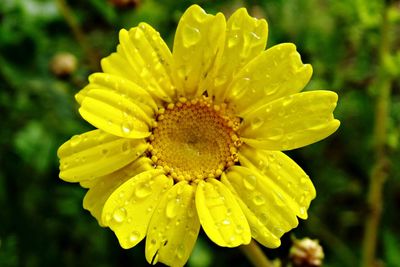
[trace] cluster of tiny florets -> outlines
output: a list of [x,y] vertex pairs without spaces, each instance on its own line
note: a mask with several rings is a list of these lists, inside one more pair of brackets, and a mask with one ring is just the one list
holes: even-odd
[[151,158],[157,167],[161,168],[176,181],[186,180],[195,182],[200,179],[212,178],[219,177],[226,168],[235,164],[238,160],[237,149],[242,143],[236,132],[239,128],[241,122],[238,118],[230,116],[225,104],[215,105],[208,97],[203,97],[189,100],[180,97],[178,103],[170,103],[164,108],[158,109],[157,121],[149,138],[149,150]]

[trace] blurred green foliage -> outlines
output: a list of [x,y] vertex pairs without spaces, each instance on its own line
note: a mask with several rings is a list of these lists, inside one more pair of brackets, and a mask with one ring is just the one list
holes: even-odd
[[[400,2],[377,0],[346,0],[340,1],[318,0],[293,0],[205,1],[147,0],[135,1],[136,5],[120,9],[106,0],[68,0],[69,14],[84,36],[83,40],[72,28],[58,4],[65,2],[56,0],[1,0],[0,5],[0,266],[127,266],[146,266],[143,242],[132,250],[123,250],[110,230],[101,228],[81,205],[85,190],[76,185],[65,183],[58,179],[58,161],[55,150],[73,135],[87,131],[91,127],[79,117],[73,95],[86,84],[88,75],[99,68],[99,59],[115,50],[119,29],[133,27],[143,20],[156,28],[171,47],[177,22],[183,11],[193,3],[199,4],[210,13],[221,11],[228,15],[238,7],[245,6],[253,16],[266,17],[270,29],[268,47],[284,41],[296,43],[304,62],[312,63],[314,70],[313,78],[307,89],[328,89],[338,92],[340,97],[336,115],[343,123],[337,133],[322,142],[288,153],[311,175],[317,190],[317,198],[312,202],[309,219],[300,223],[299,227],[291,232],[297,237],[318,238],[325,249],[325,266],[355,266],[359,264],[364,223],[367,215],[366,195],[371,167],[375,161],[373,128],[375,113],[374,104],[378,88],[377,77],[383,73],[393,79],[387,142],[387,149],[391,162],[389,177],[384,188],[384,205],[378,243],[378,256],[386,266],[400,266],[400,228],[398,223],[400,206],[400,155],[399,151],[400,113]],[[250,266],[239,250],[219,248],[202,235],[187,265],[193,267],[220,266]],[[383,9],[389,9],[391,51],[385,57],[384,64],[379,64],[378,54],[381,41],[380,29]],[[77,59],[77,67],[72,66],[70,75],[58,77],[50,66],[54,56],[62,52],[67,52]],[[286,260],[291,242],[291,234],[285,234],[281,248],[265,251],[269,257]]]

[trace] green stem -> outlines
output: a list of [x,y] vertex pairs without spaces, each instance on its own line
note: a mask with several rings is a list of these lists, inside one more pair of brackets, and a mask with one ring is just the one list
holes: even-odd
[[93,49],[91,45],[88,41],[76,18],[65,0],[56,0],[57,5],[66,22],[71,29],[75,38],[83,50],[86,55],[90,65],[93,70],[97,70],[99,67],[99,59],[96,52]]
[[243,245],[239,247],[253,265],[253,266],[258,267],[273,267],[273,265],[271,261],[267,258],[257,243],[252,239],[249,245]]
[[372,168],[367,202],[369,209],[369,213],[366,219],[365,225],[362,255],[362,267],[371,267],[376,265],[376,246],[377,242],[379,225],[382,211],[383,201],[383,186],[388,174],[388,158],[386,149],[387,131],[387,127],[389,116],[389,110],[392,78],[385,72],[384,59],[390,53],[389,34],[389,23],[387,15],[389,8],[386,7],[383,14],[381,28],[381,39],[379,51],[380,72],[378,74],[378,87],[376,103],[374,129],[374,145],[375,163]]

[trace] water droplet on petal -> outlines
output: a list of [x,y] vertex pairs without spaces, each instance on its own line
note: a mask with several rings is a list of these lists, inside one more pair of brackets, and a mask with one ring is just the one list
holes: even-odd
[[136,198],[141,199],[145,198],[151,194],[152,193],[152,189],[150,185],[147,183],[143,183],[145,184],[138,185],[135,190],[135,194]]
[[241,234],[242,233],[244,229],[243,226],[239,225],[237,225],[236,229],[235,227],[235,231],[237,234]]
[[254,130],[260,128],[264,123],[264,119],[260,117],[256,117],[251,121],[250,125],[252,130],[253,129]]
[[126,121],[121,124],[121,130],[123,135],[129,135],[133,128],[133,123],[130,121]]
[[127,215],[127,212],[125,208],[118,208],[114,211],[113,216],[113,220],[119,223],[120,223],[124,221]]
[[230,37],[229,36],[228,43],[228,48],[230,48],[237,45],[239,41],[238,35],[236,34],[234,35]]
[[244,180],[243,178],[243,183],[245,188],[249,190],[254,190],[257,183],[257,177],[254,175],[248,175]]
[[185,25],[183,29],[183,33],[182,36],[183,40],[183,45],[187,48],[192,46],[196,44],[200,41],[201,35],[201,34],[198,28],[192,27],[188,25]]
[[129,239],[127,240],[129,244],[133,244],[137,243],[140,237],[140,233],[136,231],[132,231],[134,232],[131,232],[127,238]]
[[176,256],[180,259],[182,259],[184,257],[185,253],[185,246],[182,244],[180,244],[177,248],[176,252]]
[[73,147],[79,145],[82,141],[82,136],[78,135],[76,135],[72,137],[70,141],[70,145]]
[[214,79],[214,84],[217,88],[218,87],[224,84],[225,82],[226,84],[227,78],[224,74],[223,76],[219,76]]
[[271,127],[270,132],[268,139],[272,141],[276,141],[281,140],[284,136],[284,130],[281,128],[272,128]]
[[178,199],[172,199],[167,203],[166,210],[166,216],[171,219],[175,217],[177,215],[178,207],[179,202]]
[[222,225],[230,225],[231,223],[230,219],[229,218],[225,218],[222,222]]
[[254,204],[258,206],[259,206],[265,203],[265,199],[262,195],[258,194],[259,195],[256,195],[253,199]]

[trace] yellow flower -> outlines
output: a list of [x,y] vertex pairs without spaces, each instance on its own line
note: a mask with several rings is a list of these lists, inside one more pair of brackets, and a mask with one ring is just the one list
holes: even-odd
[[59,148],[61,179],[70,182],[78,182],[88,190],[83,203],[100,224],[113,230],[123,248],[131,248],[146,237],[146,258],[149,263],[163,262],[168,265],[181,266],[185,264],[196,241],[201,226],[209,238],[219,246],[232,247],[250,243],[251,237],[267,247],[274,248],[280,246],[280,236],[298,225],[298,218],[306,219],[308,206],[316,193],[311,181],[301,168],[281,151],[295,149],[318,141],[332,134],[341,124],[332,115],[338,96],[332,91],[300,92],[308,82],[312,74],[312,66],[302,63],[294,45],[289,43],[280,44],[265,50],[268,31],[267,22],[250,17],[244,8],[239,9],[226,21],[223,14],[207,15],[198,5],[193,5],[183,14],[177,29],[172,53],[156,31],[144,22],[129,30],[120,30],[118,50],[101,61],[103,72],[89,76],[89,84],[76,95],[82,117],[98,129],[73,137]]

